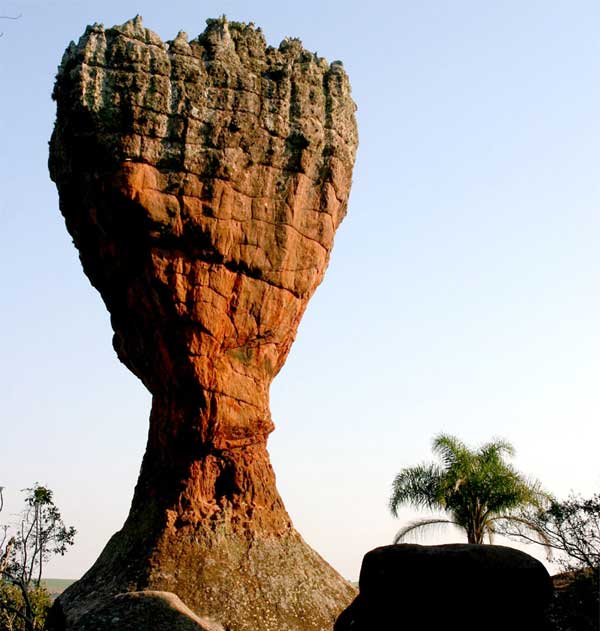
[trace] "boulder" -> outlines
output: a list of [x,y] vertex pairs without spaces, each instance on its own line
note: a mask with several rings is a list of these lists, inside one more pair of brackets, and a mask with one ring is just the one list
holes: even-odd
[[89,613],[81,618],[78,624],[78,631],[136,631],[158,629],[168,629],[172,631],[224,631],[223,627],[218,623],[196,616],[174,593],[148,590],[139,592],[129,592],[116,595],[101,607]]
[[426,630],[447,629],[465,631],[485,630],[535,631],[547,629],[546,610],[552,595],[552,583],[549,575],[542,563],[525,553],[509,547],[490,545],[456,544],[429,546],[410,544],[401,544],[376,548],[365,555],[360,573],[359,594],[353,603],[337,618],[334,631],[402,631],[415,628]]

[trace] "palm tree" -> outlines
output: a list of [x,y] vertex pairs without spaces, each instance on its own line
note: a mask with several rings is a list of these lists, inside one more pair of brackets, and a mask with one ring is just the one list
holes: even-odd
[[401,541],[410,533],[431,526],[451,523],[466,531],[468,543],[481,544],[486,534],[491,541],[497,525],[502,522],[512,521],[531,528],[544,543],[543,536],[512,511],[526,507],[542,508],[548,501],[550,496],[542,490],[539,482],[527,479],[504,460],[504,456],[514,456],[514,447],[505,440],[497,439],[483,445],[477,450],[472,450],[455,437],[441,433],[433,439],[433,452],[441,459],[441,464],[425,464],[401,470],[394,480],[389,506],[393,515],[397,517],[399,507],[406,504],[419,508],[445,511],[450,518],[426,518],[411,522],[396,534],[394,543]]

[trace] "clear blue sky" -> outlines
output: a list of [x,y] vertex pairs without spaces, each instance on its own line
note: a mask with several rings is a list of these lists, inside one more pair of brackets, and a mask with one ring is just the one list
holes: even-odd
[[10,511],[20,508],[18,490],[39,480],[53,488],[66,521],[78,529],[77,545],[66,557],[49,565],[49,576],[79,577],[126,516],[145,444],[150,400],[142,385],[118,361],[112,350],[109,318],[101,300],[85,278],[58,211],[57,194],[47,174],[47,145],[56,111],[50,97],[55,72],[64,48],[92,22],[114,25],[142,13],[145,25],[169,40],[182,28],[193,37],[203,30],[205,18],[222,15],[260,25],[273,45],[287,35],[300,37],[306,47],[331,60],[342,59],[352,82],[361,139],[348,215],[338,233],[328,275],[309,306],[288,361],[272,387],[272,411],[277,427],[269,444],[281,494],[300,533],[346,577],[356,578],[364,552],[389,542],[409,511],[398,522],[386,514],[391,481],[398,469],[430,459],[430,438],[443,430],[474,444],[502,435],[516,445],[516,465],[561,497],[572,489],[587,495],[600,490],[600,388],[600,300],[598,291],[600,226],[600,2],[573,0],[476,0],[247,2],[1,0],[0,14],[22,14],[20,21],[0,23],[0,139],[0,263],[2,267],[0,382],[1,386],[0,483],[9,489]]

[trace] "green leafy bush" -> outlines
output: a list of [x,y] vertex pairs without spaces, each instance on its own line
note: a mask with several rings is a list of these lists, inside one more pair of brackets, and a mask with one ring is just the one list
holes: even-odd
[[26,617],[27,605],[22,590],[18,587],[6,581],[1,581],[0,586],[0,631],[39,631],[43,630],[48,610],[52,603],[52,599],[48,591],[42,587],[34,587],[28,590],[26,596],[29,601],[30,617]]

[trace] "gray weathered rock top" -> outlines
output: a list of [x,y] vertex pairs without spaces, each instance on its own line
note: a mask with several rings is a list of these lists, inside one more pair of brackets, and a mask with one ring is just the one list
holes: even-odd
[[[82,118],[71,123],[76,131],[104,132],[103,149],[112,152],[112,159],[142,160],[160,167],[168,166],[197,173],[215,164],[215,152],[221,150],[218,170],[222,175],[239,168],[241,155],[243,164],[271,164],[285,153],[292,160],[297,160],[312,179],[319,179],[319,168],[332,156],[346,165],[353,164],[357,143],[357,133],[349,82],[341,62],[326,63],[325,59],[304,50],[299,39],[284,39],[277,49],[267,45],[260,29],[243,23],[229,22],[224,18],[208,20],[206,31],[190,42],[183,31],[174,40],[165,43],[154,33],[143,26],[140,16],[121,25],[106,29],[100,24],[89,26],[77,44],[71,43],[63,56],[54,95],[60,106],[66,101],[73,108],[73,99],[78,103]],[[206,149],[201,152],[195,150],[200,144]]]

